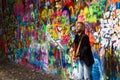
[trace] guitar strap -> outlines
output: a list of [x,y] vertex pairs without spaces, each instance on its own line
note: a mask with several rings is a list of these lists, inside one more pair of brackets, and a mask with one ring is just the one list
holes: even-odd
[[74,56],[77,57],[79,54],[80,56],[79,51],[81,44],[82,40],[84,36],[84,34],[83,34],[80,40],[76,51]]

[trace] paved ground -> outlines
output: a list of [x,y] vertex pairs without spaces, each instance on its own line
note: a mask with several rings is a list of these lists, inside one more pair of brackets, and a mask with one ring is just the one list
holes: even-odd
[[61,79],[57,77],[50,74],[40,73],[40,70],[39,72],[31,69],[32,68],[29,68],[24,65],[19,65],[12,62],[4,62],[0,63],[0,80],[61,80]]

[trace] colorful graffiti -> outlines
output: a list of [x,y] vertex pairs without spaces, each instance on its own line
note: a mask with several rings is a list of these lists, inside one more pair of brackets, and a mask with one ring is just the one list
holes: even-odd
[[75,25],[76,20],[82,21],[85,23],[86,27],[86,34],[89,36],[91,45],[93,51],[95,62],[93,66],[92,77],[93,75],[93,80],[103,80],[101,79],[110,80],[115,80],[120,79],[120,67],[119,69],[120,63],[120,44],[119,46],[120,40],[120,1],[118,0],[83,0],[29,0],[13,0],[12,2],[8,0],[2,0],[4,11],[2,8],[3,16],[3,20],[4,24],[2,29],[4,30],[2,34],[3,36],[1,40],[4,48],[4,52],[8,58],[20,64],[25,64],[32,68],[48,73],[53,74],[60,76],[64,79],[68,79],[72,76],[71,73],[73,70],[73,64],[71,59],[71,55],[69,51],[70,46],[73,41],[74,37],[74,33]]

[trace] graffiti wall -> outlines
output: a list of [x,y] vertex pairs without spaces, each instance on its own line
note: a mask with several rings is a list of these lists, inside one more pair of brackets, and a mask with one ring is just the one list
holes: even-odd
[[3,45],[5,55],[11,60],[15,61],[17,63],[21,64],[25,64],[30,67],[44,72],[60,76],[65,79],[68,79],[73,76],[71,74],[73,70],[73,63],[71,59],[71,54],[69,51],[69,49],[73,41],[74,37],[75,24],[76,20],[78,20],[84,22],[86,26],[86,33],[89,37],[90,38],[90,42],[94,57],[95,61],[92,72],[93,80],[103,80],[101,79],[110,80],[115,80],[120,79],[120,24],[120,1],[118,0],[12,0],[14,1],[6,0],[2,0],[2,9],[4,26],[1,28],[5,31],[1,34],[3,35],[2,41],[4,41],[2,47]]

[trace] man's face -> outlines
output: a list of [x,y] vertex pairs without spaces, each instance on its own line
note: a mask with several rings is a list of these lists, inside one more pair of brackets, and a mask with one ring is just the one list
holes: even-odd
[[80,33],[82,28],[82,24],[78,23],[76,25],[76,32],[79,33]]

